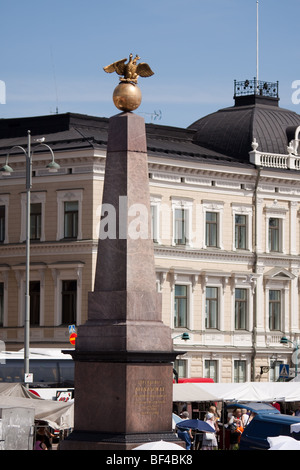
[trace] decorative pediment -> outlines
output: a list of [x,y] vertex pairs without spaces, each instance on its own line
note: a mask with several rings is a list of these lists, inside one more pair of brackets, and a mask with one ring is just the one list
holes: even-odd
[[277,200],[274,200],[272,205],[264,208],[264,212],[270,217],[284,217],[288,211],[288,208],[283,206],[281,206],[279,205]]
[[178,280],[191,282],[193,291],[198,281],[200,273],[200,271],[196,271],[192,269],[176,267],[171,267],[169,271],[171,276],[171,288],[173,291],[175,284]]
[[268,271],[264,276],[264,278],[268,280],[274,280],[289,281],[295,279],[296,276],[288,271],[288,270],[281,268],[276,267]]

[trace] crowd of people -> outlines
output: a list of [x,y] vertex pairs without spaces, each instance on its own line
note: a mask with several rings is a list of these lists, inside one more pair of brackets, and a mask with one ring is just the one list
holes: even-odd
[[[209,407],[208,411],[205,414],[204,421],[211,426],[214,431],[212,432],[198,432],[192,429],[185,429],[187,430],[180,429],[180,422],[177,426],[177,431],[178,437],[186,442],[186,450],[217,450],[221,447],[220,438],[222,434],[221,426],[225,426],[227,437],[229,433],[229,449],[233,450],[238,449],[240,438],[245,428],[252,418],[254,416],[247,411],[249,410],[237,408],[230,412],[228,414],[227,422],[221,425],[220,422],[220,416],[215,405]],[[189,419],[189,415],[188,411],[183,411],[180,415],[181,419],[185,420]]]

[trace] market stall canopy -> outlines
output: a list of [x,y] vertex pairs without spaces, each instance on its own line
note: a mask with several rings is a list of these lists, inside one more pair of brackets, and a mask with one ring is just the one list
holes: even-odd
[[188,401],[192,402],[193,401],[197,402],[202,401],[218,401],[214,391],[206,390],[206,387],[202,388],[203,383],[183,383],[181,384],[173,384],[173,402],[184,402]]
[[0,396],[10,396],[24,398],[40,399],[37,395],[33,394],[30,390],[25,387],[20,383],[0,383]]
[[40,420],[47,421],[52,428],[57,429],[66,429],[73,428],[74,412],[74,403],[68,403],[42,399],[36,396],[26,389],[23,385],[18,383],[9,384],[0,384],[0,408],[14,407],[31,408],[35,409],[35,419]]
[[248,382],[244,383],[199,383],[173,384],[173,402],[180,402],[223,401],[236,401],[240,402],[244,401],[261,402],[267,402],[282,401],[289,402],[300,401],[300,390],[298,382]]

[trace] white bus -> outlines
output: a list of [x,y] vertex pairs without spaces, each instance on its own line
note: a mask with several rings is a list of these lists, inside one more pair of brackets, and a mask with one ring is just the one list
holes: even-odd
[[[33,374],[33,382],[29,384],[29,389],[42,398],[55,399],[67,401],[73,397],[74,385],[74,362],[70,354],[62,353],[62,350],[57,348],[38,348],[40,349],[31,348],[29,354],[29,372]],[[0,383],[24,383],[24,349],[17,351],[0,351]]]

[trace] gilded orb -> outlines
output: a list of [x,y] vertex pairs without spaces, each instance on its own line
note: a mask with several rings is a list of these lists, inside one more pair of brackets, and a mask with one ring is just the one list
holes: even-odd
[[140,106],[142,100],[142,96],[140,88],[136,84],[125,82],[121,82],[115,89],[113,95],[113,101],[116,107],[120,110],[126,112],[133,111]]

